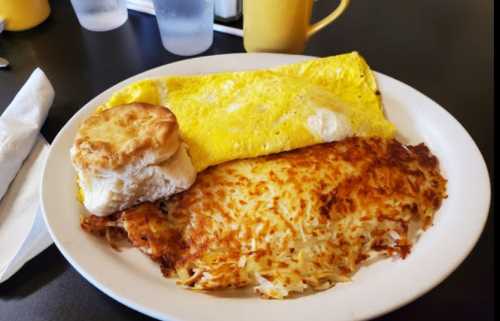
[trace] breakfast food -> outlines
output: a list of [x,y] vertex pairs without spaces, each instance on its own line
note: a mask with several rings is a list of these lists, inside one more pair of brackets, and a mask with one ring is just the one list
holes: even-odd
[[95,215],[107,215],[130,207],[145,201],[154,201],[161,198],[165,198],[177,192],[187,189],[194,181],[196,174],[187,151],[187,146],[182,141],[179,135],[177,122],[174,115],[165,107],[139,103],[133,103],[92,115],[84,121],[80,127],[70,152],[73,165],[77,172],[82,201],[89,212]]
[[192,187],[162,203],[146,203],[105,218],[90,216],[82,218],[82,229],[98,234],[126,235],[130,242],[160,264],[164,275],[178,275],[178,283],[193,289],[208,290],[252,285],[265,298],[282,298],[311,289],[322,290],[349,279],[367,259],[382,255],[407,257],[418,232],[427,229],[446,194],[446,181],[440,173],[438,160],[425,145],[406,146],[393,139],[352,137],[338,142],[321,144],[278,154],[229,162],[212,167],[200,173]]
[[266,155],[321,143],[339,140],[354,135],[364,137],[375,136],[388,138],[393,137],[396,128],[384,116],[380,98],[374,76],[363,58],[357,52],[348,54],[316,59],[272,69],[187,76],[173,76],[143,80],[129,85],[115,93],[99,110],[103,110],[134,102],[142,102],[168,106],[178,119],[181,135],[190,148],[190,154],[195,168],[199,172],[210,166],[232,160]]
[[72,160],[78,174],[78,183],[83,202],[92,215],[82,215],[80,224],[85,231],[105,237],[110,245],[119,250],[119,242],[126,240],[158,263],[165,277],[176,276],[179,284],[194,290],[209,290],[252,286],[262,297],[280,299],[313,290],[323,290],[350,279],[363,263],[382,256],[407,257],[418,235],[429,227],[446,194],[446,181],[440,172],[438,160],[425,145],[407,146],[394,139],[395,127],[384,115],[375,78],[365,61],[355,52],[349,54],[312,60],[265,70],[186,76],[170,76],[136,82],[117,92],[81,125],[71,152]]

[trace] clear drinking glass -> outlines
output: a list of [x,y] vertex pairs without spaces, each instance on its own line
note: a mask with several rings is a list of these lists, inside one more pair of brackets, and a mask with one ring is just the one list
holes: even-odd
[[215,0],[215,20],[223,22],[230,22],[235,21],[241,18],[242,12],[242,0]]
[[195,55],[205,51],[212,45],[213,39],[214,0],[154,0],[154,6],[162,43],[166,50],[175,54],[184,56]]
[[85,28],[92,31],[106,31],[114,29],[120,26],[126,22],[128,18],[128,14],[126,6],[126,0],[71,0],[74,10],[81,25]]

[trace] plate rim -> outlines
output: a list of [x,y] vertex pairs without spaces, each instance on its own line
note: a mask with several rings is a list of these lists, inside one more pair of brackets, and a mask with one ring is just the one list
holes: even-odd
[[[96,101],[114,91],[136,81],[151,77],[147,75],[161,70],[167,66],[178,64],[188,64],[194,61],[201,61],[213,59],[217,59],[222,56],[229,56],[233,59],[239,59],[244,55],[247,60],[251,56],[257,56],[292,57],[297,60],[319,58],[314,56],[267,53],[231,53],[227,54],[211,55],[181,60],[152,68],[118,82],[87,101],[61,128],[50,146],[46,163],[43,170],[40,186],[40,202],[44,220],[48,230],[58,249],[69,263],[89,282],[99,290],[115,300],[141,313],[157,319],[166,319],[176,321],[183,321],[162,311],[157,311],[118,294],[88,273],[66,250],[53,230],[47,215],[44,201],[46,193],[44,187],[46,183],[46,169],[54,148],[74,120],[79,114],[92,107],[96,107]],[[421,290],[396,304],[383,308],[375,313],[364,315],[357,319],[375,318],[395,310],[413,301],[429,292],[442,282],[459,267],[470,254],[476,245],[483,232],[490,213],[491,205],[491,178],[483,156],[479,148],[470,134],[455,117],[439,104],[418,90],[399,80],[374,70],[378,82],[379,78],[394,82],[399,86],[416,93],[435,107],[463,131],[475,150],[481,164],[480,171],[484,174],[485,180],[483,181],[487,188],[486,200],[484,204],[485,212],[479,231],[469,243],[468,247],[461,255],[447,272],[440,275],[439,280],[429,284]]]

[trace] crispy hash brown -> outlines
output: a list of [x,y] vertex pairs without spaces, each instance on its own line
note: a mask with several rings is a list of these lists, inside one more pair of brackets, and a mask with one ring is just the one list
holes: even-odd
[[425,145],[406,146],[393,139],[371,138],[350,138],[339,142],[317,145],[288,152],[257,158],[233,161],[210,168],[200,173],[194,185],[186,191],[176,195],[164,204],[147,203],[110,217],[96,218],[91,216],[82,218],[82,227],[89,232],[98,233],[111,229],[122,228],[133,245],[139,248],[160,264],[165,276],[178,275],[178,283],[194,289],[205,290],[252,285],[265,298],[283,298],[307,289],[322,290],[349,279],[367,259],[382,255],[407,257],[415,239],[410,230],[425,230],[432,224],[433,218],[446,194],[446,180],[441,176],[438,161]]

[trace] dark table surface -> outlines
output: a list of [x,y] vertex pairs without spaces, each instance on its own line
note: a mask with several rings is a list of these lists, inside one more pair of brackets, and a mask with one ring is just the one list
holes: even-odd
[[[378,0],[374,1],[353,1],[346,13],[335,23],[311,40],[305,54],[325,56],[356,50],[360,52],[374,69],[394,77],[416,88],[436,101],[462,123],[480,148],[493,178],[493,0],[435,0],[401,1]],[[186,58],[170,54],[163,49],[154,17],[129,10],[129,21],[117,30],[103,33],[93,33],[80,28],[68,0],[52,1],[52,16],[41,25],[29,31],[15,33],[5,32],[0,35],[0,56],[8,58],[13,66],[8,70],[0,70],[0,113],[7,106],[34,68],[38,66],[44,70],[56,90],[56,98],[41,133],[51,142],[60,129],[83,104],[117,82],[151,68]],[[149,319],[106,296],[80,276],[62,256],[55,246],[51,246],[25,266],[9,280],[0,286],[0,320],[144,320]],[[493,320],[493,237],[493,205],[486,228],[474,250],[458,269],[440,285],[419,299],[383,317],[388,320],[417,320],[428,319],[451,320]],[[215,33],[214,44],[204,55],[244,52],[241,38]],[[322,0],[316,3],[314,15],[319,18],[335,5],[335,1]]]

